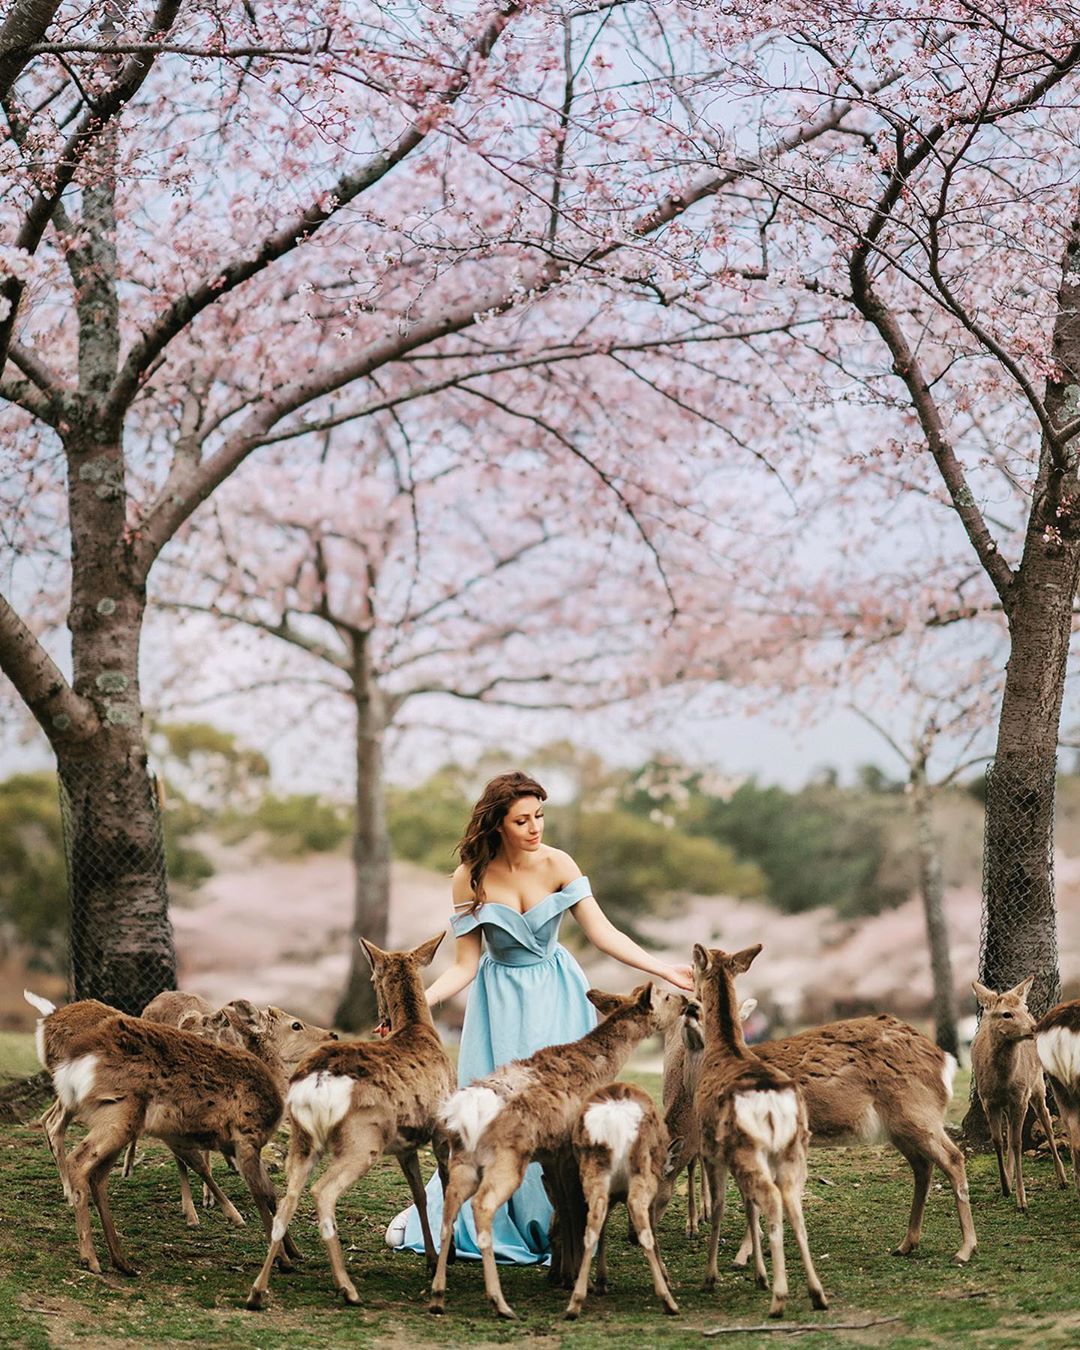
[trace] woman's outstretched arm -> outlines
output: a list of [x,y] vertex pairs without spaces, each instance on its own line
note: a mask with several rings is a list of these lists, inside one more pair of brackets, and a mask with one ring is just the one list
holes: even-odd
[[661,961],[615,927],[603,912],[595,898],[588,896],[571,907],[571,911],[588,939],[597,949],[627,965],[663,979],[686,991],[693,991],[694,986],[691,966],[673,966]]
[[479,930],[474,930],[456,939],[454,964],[441,974],[425,991],[425,997],[429,1007],[433,1008],[460,992],[470,984],[476,976],[481,953],[481,936]]

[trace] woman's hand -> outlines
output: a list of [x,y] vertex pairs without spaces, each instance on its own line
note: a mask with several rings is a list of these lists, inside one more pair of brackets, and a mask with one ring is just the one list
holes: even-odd
[[689,965],[671,966],[663,977],[677,987],[691,993],[695,990],[693,974],[693,968]]

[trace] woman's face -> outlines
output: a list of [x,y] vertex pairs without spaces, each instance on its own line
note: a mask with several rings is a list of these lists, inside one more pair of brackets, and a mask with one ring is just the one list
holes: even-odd
[[505,845],[514,850],[530,852],[539,848],[543,835],[543,803],[534,796],[524,796],[513,801],[499,829]]

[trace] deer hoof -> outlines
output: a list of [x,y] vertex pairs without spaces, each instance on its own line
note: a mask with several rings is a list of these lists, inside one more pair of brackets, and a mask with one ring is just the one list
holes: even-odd
[[443,1298],[439,1297],[431,1300],[428,1305],[428,1312],[433,1315],[442,1315],[445,1311],[445,1306]]
[[350,1284],[349,1285],[340,1287],[338,1292],[343,1301],[348,1304],[354,1306],[358,1306],[361,1301],[355,1287]]
[[579,1310],[574,1308],[569,1308],[565,1311],[564,1320],[571,1321],[576,1321],[579,1316]]
[[663,1303],[664,1312],[668,1315],[673,1316],[679,1315],[679,1309],[677,1304],[672,1299],[671,1301]]
[[117,1273],[126,1277],[137,1277],[140,1271],[125,1260],[121,1260],[113,1259],[112,1264],[114,1269]]
[[761,1274],[757,1274],[754,1281],[755,1285],[758,1289],[764,1290],[768,1289],[768,1280],[766,1276]]
[[823,1291],[819,1289],[811,1289],[810,1294],[811,1305],[814,1309],[822,1311],[828,1309],[828,1303]]
[[268,1299],[268,1291],[258,1289],[253,1287],[248,1296],[245,1306],[248,1310],[257,1311],[262,1311],[267,1307]]

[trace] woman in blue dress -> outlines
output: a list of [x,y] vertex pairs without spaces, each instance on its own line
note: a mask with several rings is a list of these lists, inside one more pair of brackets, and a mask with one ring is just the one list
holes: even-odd
[[[425,992],[432,1009],[471,985],[460,1045],[458,1080],[462,1087],[512,1060],[527,1057],[542,1047],[578,1040],[595,1026],[596,1012],[585,996],[589,984],[574,957],[557,942],[562,915],[569,909],[590,942],[603,953],[688,991],[694,988],[690,966],[671,967],[651,955],[609,923],[592,894],[589,882],[569,855],[543,843],[544,787],[522,772],[511,772],[490,780],[476,804],[458,850],[461,862],[452,879],[453,916],[450,923],[456,938],[455,962]],[[537,1164],[531,1164],[521,1186],[495,1217],[493,1234],[498,1261],[528,1265],[548,1259],[548,1230],[552,1212]],[[396,1217],[387,1230],[386,1243],[399,1250],[424,1251],[418,1216],[414,1206]],[[458,1257],[480,1259],[471,1207],[466,1204],[455,1223],[454,1238]],[[442,1188],[436,1175],[427,1187],[428,1217],[437,1241],[441,1226]]]

